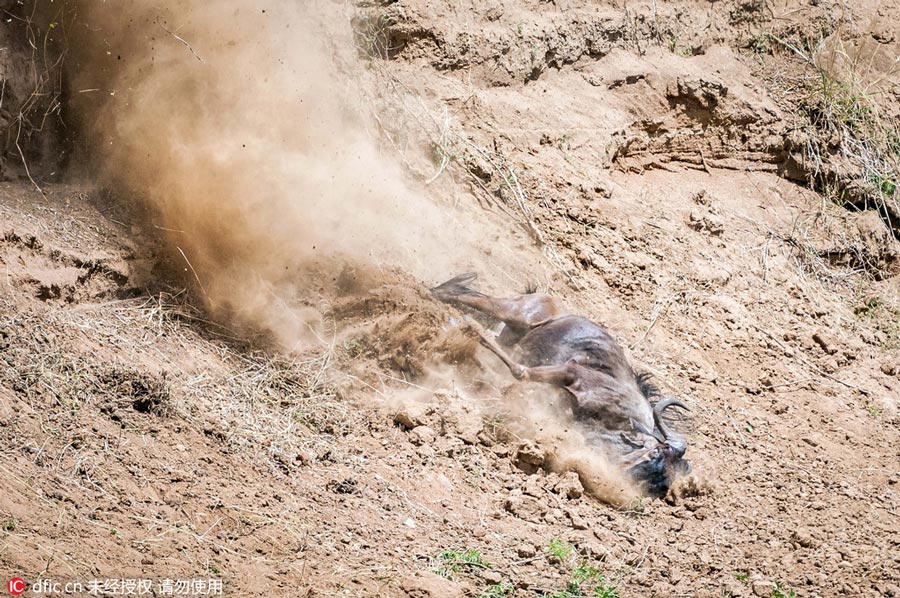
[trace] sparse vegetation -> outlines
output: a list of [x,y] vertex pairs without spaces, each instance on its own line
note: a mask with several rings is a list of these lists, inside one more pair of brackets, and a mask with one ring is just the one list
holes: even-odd
[[679,56],[684,57],[690,57],[693,53],[692,49],[689,45],[683,44],[677,36],[673,36],[669,41],[669,50],[673,53]]
[[575,549],[572,545],[557,538],[553,538],[549,543],[544,552],[549,556],[563,561],[569,557]]
[[581,564],[574,569],[570,579],[565,588],[554,593],[550,594],[551,598],[577,598],[590,596],[596,598],[620,598],[617,588],[606,580],[599,570],[591,566]]
[[796,594],[794,590],[789,588],[785,588],[782,584],[776,583],[772,593],[772,598],[796,598]]
[[[838,32],[827,39],[787,41],[771,37],[803,60],[811,72],[804,80],[806,95],[799,107],[799,112],[806,122],[804,129],[805,145],[804,150],[812,183],[837,204],[851,206],[855,209],[876,209],[895,236],[900,236],[900,209],[898,205],[897,188],[900,176],[900,132],[897,122],[885,114],[877,99],[886,76],[871,78],[866,66],[873,59],[849,48],[841,39]],[[845,164],[839,166],[836,160],[843,160]]]
[[478,598],[505,598],[513,595],[515,589],[513,585],[507,582],[504,582],[490,585],[478,594]]
[[19,525],[18,519],[14,518],[10,518],[0,523],[0,529],[5,533],[11,533],[16,531]]
[[399,47],[392,45],[390,34],[391,19],[388,14],[382,13],[377,15],[361,14],[354,19],[352,24],[358,51],[361,57],[365,58],[388,59]]
[[493,567],[490,563],[484,559],[481,553],[477,549],[469,548],[460,550],[448,549],[441,552],[435,557],[437,562],[433,569],[437,573],[441,576],[447,578],[451,578],[453,574],[469,568],[478,568],[487,569]]

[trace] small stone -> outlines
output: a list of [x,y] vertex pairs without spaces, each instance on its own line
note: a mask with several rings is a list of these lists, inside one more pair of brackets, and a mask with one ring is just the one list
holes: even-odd
[[581,549],[585,556],[599,560],[603,560],[608,558],[610,554],[609,550],[605,548],[599,543],[595,541],[589,540],[581,542]]
[[492,452],[498,457],[503,458],[510,456],[510,449],[507,445],[498,444],[491,447]]
[[821,331],[816,331],[812,337],[813,341],[819,345],[825,353],[832,355],[838,352],[835,341],[833,340],[831,336]]
[[567,514],[571,522],[571,527],[576,530],[584,530],[588,529],[588,525],[586,521],[578,512],[573,509],[566,509],[565,513]]
[[752,591],[754,595],[766,598],[771,598],[772,595],[775,588],[774,584],[768,581],[757,580],[752,583]]
[[472,531],[472,536],[477,539],[484,538],[487,534],[487,529],[480,525],[474,527]]
[[793,540],[803,548],[809,548],[814,547],[816,543],[814,538],[808,529],[799,528],[793,532]]
[[564,515],[563,510],[556,508],[548,510],[550,511],[545,514],[544,520],[551,525],[556,524],[562,522]]
[[450,457],[454,457],[461,451],[464,446],[464,442],[458,438],[449,436],[445,437],[442,437],[436,440],[435,449],[439,454]]
[[517,447],[516,458],[516,462],[519,467],[526,471],[533,471],[540,467],[544,463],[546,456],[544,449],[534,442],[527,439]]
[[403,407],[394,415],[393,422],[408,430],[425,425],[426,406],[419,404],[411,404]]
[[724,232],[725,228],[723,221],[718,217],[712,214],[702,214],[696,211],[692,211],[689,216],[689,226],[695,230],[708,233],[713,236],[719,236]]
[[409,438],[412,443],[418,446],[432,444],[435,440],[437,436],[434,430],[427,426],[421,425],[414,428],[410,431]]
[[544,493],[543,487],[541,484],[541,478],[537,475],[531,475],[526,478],[523,493],[540,499]]
[[525,543],[520,545],[516,548],[516,553],[518,557],[523,558],[530,558],[536,556],[537,550],[535,546],[529,543]]
[[500,584],[503,580],[503,576],[498,572],[490,569],[482,570],[480,577],[489,584]]
[[507,511],[519,518],[536,523],[540,523],[547,512],[547,506],[535,498],[529,496],[525,496],[516,491],[512,491],[505,502],[504,507]]
[[434,573],[426,571],[419,571],[414,575],[401,580],[399,585],[403,596],[419,598],[463,598],[465,594],[463,586],[451,580],[442,577]]
[[407,518],[404,522],[404,526],[414,529],[416,526],[415,521],[411,518]]
[[554,490],[559,494],[569,499],[579,499],[583,494],[584,489],[576,472],[567,472],[562,477],[559,482],[555,485]]
[[888,363],[883,363],[880,367],[881,371],[885,374],[891,376],[895,376],[900,374],[900,364]]

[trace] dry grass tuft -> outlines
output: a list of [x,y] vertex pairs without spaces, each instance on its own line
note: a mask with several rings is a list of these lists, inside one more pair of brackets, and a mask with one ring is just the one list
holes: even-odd
[[840,31],[829,37],[793,43],[773,38],[800,58],[809,71],[803,81],[804,96],[798,109],[805,122],[803,129],[804,156],[812,184],[839,205],[855,210],[876,210],[895,237],[900,238],[900,192],[900,125],[897,118],[885,109],[881,97],[889,91],[886,83],[897,70],[875,76],[871,68],[875,55],[866,55],[849,47],[841,38]]
[[315,355],[293,356],[246,350],[214,335],[224,329],[205,323],[202,313],[176,296],[162,296],[45,312],[0,313],[0,340],[4,349],[0,362],[0,381],[27,402],[33,412],[43,413],[47,420],[65,424],[55,428],[60,435],[73,434],[81,427],[82,417],[104,416],[124,426],[143,428],[151,424],[145,417],[172,418],[176,428],[183,422],[250,460],[262,460],[281,470],[333,451],[335,437],[349,432],[357,417],[329,379],[333,353],[327,349]]

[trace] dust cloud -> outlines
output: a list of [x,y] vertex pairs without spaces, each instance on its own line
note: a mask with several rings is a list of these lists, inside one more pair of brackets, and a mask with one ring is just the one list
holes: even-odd
[[[349,265],[369,280],[378,280],[380,271],[397,269],[421,281],[439,282],[466,270],[490,268],[477,240],[488,235],[496,253],[497,233],[485,235],[471,219],[465,222],[412,186],[396,162],[381,155],[377,143],[368,135],[361,106],[366,100],[355,74],[359,67],[344,5],[338,2],[169,0],[164,2],[83,0],[75,2],[69,31],[71,104],[91,157],[89,176],[151,207],[156,227],[165,231],[214,316],[263,329],[286,351],[317,343],[324,310],[310,300],[329,272],[338,280]],[[477,392],[457,397],[487,419],[498,407],[512,415],[511,425],[521,437],[534,437],[552,449],[547,465],[557,471],[576,470],[591,493],[612,503],[626,503],[634,492],[618,471],[565,424],[558,411],[544,404],[499,401],[488,409]],[[438,387],[460,372],[445,372],[426,381]],[[527,264],[531,256],[519,251],[518,259]]]
[[92,140],[93,176],[148,203],[158,215],[154,225],[165,230],[213,313],[224,314],[269,330],[287,350],[309,340],[309,323],[316,319],[316,309],[294,304],[315,281],[303,279],[303,263],[333,261],[337,271],[345,260],[377,269],[396,266],[420,280],[438,279],[480,259],[471,227],[459,225],[443,208],[409,186],[399,166],[383,157],[361,121],[360,104],[365,100],[354,77],[355,51],[342,3],[287,0],[265,2],[180,0],[162,2],[85,0],[75,3],[70,35],[72,104],[86,134]]

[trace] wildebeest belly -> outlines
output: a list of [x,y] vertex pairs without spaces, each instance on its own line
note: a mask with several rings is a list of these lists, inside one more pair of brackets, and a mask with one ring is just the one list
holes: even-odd
[[543,365],[559,365],[574,359],[586,367],[605,372],[612,376],[634,377],[621,348],[608,332],[596,324],[581,316],[565,316],[542,324],[529,331],[517,344],[518,350],[525,365],[531,367]]

